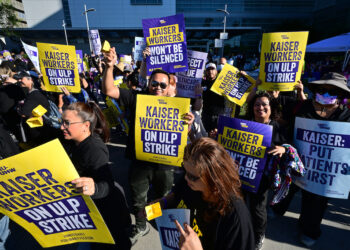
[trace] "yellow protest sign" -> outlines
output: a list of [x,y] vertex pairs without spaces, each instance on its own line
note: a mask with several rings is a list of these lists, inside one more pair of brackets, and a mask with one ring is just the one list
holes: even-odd
[[99,212],[90,197],[81,194],[76,191],[70,181],[79,177],[78,173],[58,140],[54,140],[31,150],[19,154],[0,161],[0,212],[4,214],[27,230],[38,241],[42,247],[50,247],[69,244],[77,242],[89,242],[114,243],[113,239]]
[[222,70],[212,86],[211,91],[224,96],[228,98],[228,100],[241,106],[244,104],[251,90],[255,84],[255,80],[251,77],[249,75],[245,76],[241,74],[239,70],[233,66],[229,64],[225,64],[224,68]]
[[55,92],[62,92],[60,88],[65,86],[69,92],[74,93],[78,93],[81,91],[77,60],[75,46],[41,43],[37,43],[41,71],[43,75],[43,78],[46,91]]
[[34,117],[40,117],[44,115],[47,111],[43,106],[39,105],[37,107],[32,110],[32,113]]
[[162,212],[161,207],[159,202],[157,202],[157,203],[146,206],[145,208],[147,219],[148,221],[149,219],[149,221],[158,217],[162,216]]
[[111,47],[110,48],[110,43],[106,40],[105,40],[102,47],[101,52],[108,53],[109,52]]
[[139,94],[137,97],[135,124],[135,141],[136,157],[137,159],[147,161],[176,166],[180,166],[183,160],[184,149],[187,143],[188,126],[183,118],[184,115],[189,112],[190,99],[186,98],[152,96]]
[[41,127],[43,126],[43,121],[42,117],[32,117],[28,119],[27,118],[26,122],[29,126],[30,128]]
[[280,33],[264,33],[263,35],[260,62],[260,70],[259,77],[263,84],[258,89],[269,90],[292,91],[299,80],[300,80],[308,37],[308,32],[282,32]]

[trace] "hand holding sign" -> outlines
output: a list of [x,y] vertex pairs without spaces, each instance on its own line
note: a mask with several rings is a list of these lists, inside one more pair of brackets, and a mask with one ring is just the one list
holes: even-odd
[[179,247],[182,250],[201,250],[203,249],[200,241],[196,233],[188,224],[184,223],[184,229],[176,219],[175,222],[174,222],[179,232],[180,232]]
[[114,66],[117,61],[117,55],[115,49],[115,47],[113,47],[108,51],[110,52],[105,53],[104,56],[104,61],[107,67],[114,67]]
[[75,184],[75,187],[81,192],[85,195],[92,196],[95,192],[95,184],[93,179],[88,177],[81,177],[72,181],[73,184]]

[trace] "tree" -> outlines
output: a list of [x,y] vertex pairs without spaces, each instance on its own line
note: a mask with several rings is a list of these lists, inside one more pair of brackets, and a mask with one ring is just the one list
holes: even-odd
[[21,20],[17,18],[14,7],[13,7],[9,1],[1,0],[0,1],[0,24],[1,32],[5,35],[7,36],[11,36],[16,35],[12,28],[14,28],[19,24]]

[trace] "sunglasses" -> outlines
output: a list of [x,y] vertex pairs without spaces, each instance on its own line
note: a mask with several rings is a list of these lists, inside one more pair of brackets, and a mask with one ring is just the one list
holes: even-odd
[[185,176],[187,176],[187,177],[191,182],[195,182],[199,180],[200,178],[200,177],[193,175],[186,171],[185,167],[184,169],[184,165],[182,162],[181,167],[182,165],[184,172],[185,170]]
[[83,123],[86,121],[75,122],[71,122],[67,120],[62,120],[61,123],[62,126],[67,129],[71,126],[70,125],[74,124]]
[[157,87],[160,86],[162,90],[163,89],[166,89],[168,85],[166,83],[162,82],[159,82],[154,80],[151,82],[151,86],[153,87]]
[[339,95],[339,91],[333,89],[321,88],[317,88],[316,91],[317,92],[320,94],[324,94],[328,92],[329,94],[329,95],[333,96],[337,96]]

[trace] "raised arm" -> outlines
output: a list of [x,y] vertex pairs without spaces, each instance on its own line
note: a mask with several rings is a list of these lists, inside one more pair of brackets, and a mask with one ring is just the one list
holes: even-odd
[[117,57],[116,52],[114,47],[112,48],[111,48],[109,52],[105,53],[104,58],[106,68],[103,75],[102,82],[102,92],[108,96],[112,98],[119,99],[120,94],[119,89],[118,87],[114,85],[113,70],[115,64],[117,60]]

